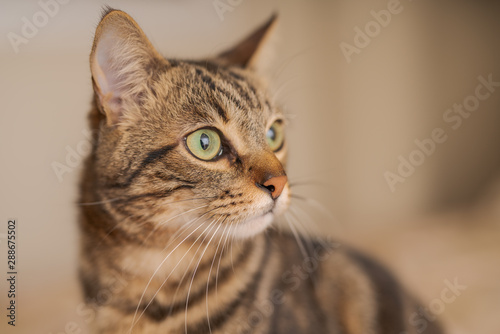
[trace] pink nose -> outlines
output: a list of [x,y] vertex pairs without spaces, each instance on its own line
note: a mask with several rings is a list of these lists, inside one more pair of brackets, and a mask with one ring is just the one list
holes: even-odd
[[265,182],[264,182],[263,186],[269,190],[273,199],[277,199],[281,194],[287,182],[287,176],[285,175],[281,175],[283,176],[278,176],[272,177]]

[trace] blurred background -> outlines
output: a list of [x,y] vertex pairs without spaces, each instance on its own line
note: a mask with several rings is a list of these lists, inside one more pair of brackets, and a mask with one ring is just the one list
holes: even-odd
[[[290,144],[289,175],[296,192],[308,200],[293,202],[293,211],[307,223],[316,222],[317,232],[360,248],[385,263],[447,328],[449,333],[500,333],[500,281],[500,1],[441,1],[383,0],[358,1],[252,0],[88,1],[70,0],[0,1],[0,89],[2,109],[0,119],[0,244],[2,276],[0,284],[1,333],[85,333],[85,320],[76,312],[81,303],[75,271],[78,251],[77,210],[77,181],[88,144],[85,128],[92,93],[88,57],[103,4],[126,11],[137,20],[158,50],[167,57],[197,58],[216,54],[239,40],[277,11],[281,20],[273,46],[274,54],[268,73],[273,98],[285,109],[290,121],[288,136]],[[6,326],[6,245],[7,219],[18,219],[18,292],[17,327]],[[441,298],[448,281],[465,286],[451,303]]]

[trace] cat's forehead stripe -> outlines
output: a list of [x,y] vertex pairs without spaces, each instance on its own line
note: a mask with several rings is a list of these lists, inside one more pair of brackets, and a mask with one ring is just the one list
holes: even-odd
[[193,95],[197,96],[201,99],[199,102],[210,106],[213,116],[219,119],[225,124],[229,121],[233,121],[245,127],[255,128],[264,126],[273,112],[270,104],[263,94],[258,91],[252,83],[250,79],[245,79],[244,74],[237,73],[235,69],[231,69],[208,62],[183,62],[183,67],[190,72],[192,81],[189,82],[189,88],[193,91]]
[[196,68],[197,73],[203,73],[212,78],[214,82],[220,81],[222,83],[229,85],[245,98],[245,102],[249,102],[251,107],[261,108],[261,102],[257,95],[259,95],[258,91],[249,79],[243,75],[236,72],[239,69],[226,67],[210,62],[205,61],[203,62],[189,62],[188,64]]
[[[192,64],[197,67],[201,67],[213,76],[219,80],[221,80],[225,83],[230,85],[243,97],[245,101],[249,103],[250,107],[255,108],[262,108],[260,99],[258,97],[258,91],[248,78],[246,78],[235,71],[236,69],[220,66],[217,64],[205,61],[206,62],[193,62]],[[251,93],[252,97],[249,97]]]
[[[230,101],[240,109],[244,108],[241,100],[236,96],[225,89],[225,88],[221,87],[220,83],[216,83],[216,79],[210,76],[211,75],[199,69],[196,69],[196,74],[201,80],[205,84],[209,87],[211,91],[218,93],[222,95]],[[222,117],[227,119],[227,114],[226,116],[224,112],[224,117]]]

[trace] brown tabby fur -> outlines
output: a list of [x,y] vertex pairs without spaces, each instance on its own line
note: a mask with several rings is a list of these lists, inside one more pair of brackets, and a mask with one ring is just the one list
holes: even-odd
[[[268,98],[265,85],[257,76],[259,51],[274,23],[274,18],[237,46],[215,58],[202,61],[166,60],[156,52],[134,20],[124,12],[108,9],[97,29],[90,61],[96,98],[90,114],[90,126],[94,131],[95,140],[92,153],[87,159],[81,185],[81,225],[82,245],[80,274],[94,333],[386,333],[393,334],[418,332],[409,319],[416,306],[384,269],[364,256],[343,246],[304,238],[298,242],[287,233],[266,229],[272,218],[283,212],[289,204],[290,192],[288,183],[278,198],[274,199],[259,184],[285,174],[286,144],[276,152],[271,151],[266,141],[265,132],[274,121],[283,119],[283,114]],[[217,128],[224,138],[224,154],[214,161],[201,161],[189,153],[183,141],[186,135],[202,127]],[[430,321],[424,333],[441,333]],[[302,253],[299,244],[304,245],[307,256]]]

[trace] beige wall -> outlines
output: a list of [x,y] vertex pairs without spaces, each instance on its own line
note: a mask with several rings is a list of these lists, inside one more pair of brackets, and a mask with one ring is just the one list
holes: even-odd
[[[494,81],[500,81],[500,19],[500,4],[484,1],[401,1],[401,11],[348,63],[340,48],[342,42],[353,44],[355,26],[363,27],[375,19],[369,11],[386,9],[389,1],[284,1],[244,0],[220,20],[211,1],[106,1],[110,6],[126,10],[139,22],[158,49],[168,57],[195,57],[213,54],[234,42],[277,10],[281,17],[275,60],[270,76],[276,98],[290,114],[290,179],[307,183],[296,191],[313,198],[330,211],[333,218],[329,220],[314,206],[302,206],[319,220],[320,229],[334,236],[340,225],[353,231],[384,222],[409,221],[430,211],[470,201],[495,175],[500,164],[500,90],[494,93],[455,131],[442,119],[444,112],[455,103],[460,103],[476,89],[478,76],[492,74]],[[75,219],[79,163],[59,181],[50,165],[54,162],[66,163],[67,147],[74,150],[85,143],[85,117],[92,93],[87,58],[103,1],[69,1],[15,53],[7,37],[10,32],[21,34],[22,17],[30,18],[42,9],[36,1],[2,1],[0,5],[0,86],[2,107],[0,122],[1,171],[0,176],[0,220],[15,217],[19,222],[20,301],[23,312],[18,333],[31,333],[34,327],[41,333],[60,333],[68,321],[83,322],[74,312],[78,303],[74,273],[78,241]],[[404,182],[397,184],[393,193],[384,178],[384,172],[397,170],[399,154],[407,157],[416,147],[413,140],[428,138],[434,128],[443,128],[449,138]],[[1,254],[5,254],[5,244],[2,239]],[[48,301],[55,301],[52,309],[47,307]],[[6,231],[2,222],[0,235]],[[61,291],[68,297],[59,299]],[[0,328],[6,329],[3,319]]]

